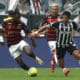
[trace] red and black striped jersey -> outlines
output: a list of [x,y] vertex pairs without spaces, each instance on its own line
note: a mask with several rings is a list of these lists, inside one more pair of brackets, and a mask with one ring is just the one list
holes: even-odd
[[9,17],[5,19],[4,18],[3,25],[4,29],[5,27],[5,36],[7,39],[8,46],[10,46],[14,44],[16,44],[22,40],[22,38],[21,33],[20,33],[22,29],[26,32],[25,33],[31,32],[30,31],[26,29],[25,25],[21,22],[14,19],[10,17]]
[[[56,16],[48,15],[47,17],[46,15],[46,19],[45,17],[42,23],[42,25],[48,24],[52,24],[60,20],[59,16],[57,14]],[[56,33],[56,29],[54,28],[55,29],[51,29],[47,30],[46,35],[47,40],[50,41],[56,41],[56,35],[57,37]]]

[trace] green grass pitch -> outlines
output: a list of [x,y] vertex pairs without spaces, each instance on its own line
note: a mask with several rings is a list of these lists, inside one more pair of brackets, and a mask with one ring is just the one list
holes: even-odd
[[70,74],[68,76],[64,76],[63,71],[62,73],[62,69],[58,68],[57,68],[55,72],[53,73],[50,72],[49,68],[40,68],[38,69],[39,71],[38,75],[35,77],[31,77],[27,76],[27,72],[26,72],[23,70],[19,68],[0,68],[0,80],[80,80],[80,69],[78,68],[70,68]]

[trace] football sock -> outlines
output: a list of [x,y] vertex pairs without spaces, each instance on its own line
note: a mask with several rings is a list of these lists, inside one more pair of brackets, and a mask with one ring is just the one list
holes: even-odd
[[25,64],[19,64],[21,68],[23,68],[25,70],[29,70],[30,67]]
[[67,68],[63,68],[63,73],[64,71],[64,70]]

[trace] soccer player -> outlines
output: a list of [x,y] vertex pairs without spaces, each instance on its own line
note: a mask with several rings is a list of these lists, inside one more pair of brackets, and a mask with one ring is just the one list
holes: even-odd
[[17,60],[16,61],[20,66],[22,68],[25,70],[28,70],[30,67],[25,64],[22,59],[21,54],[22,56],[22,51],[26,53],[25,54],[33,58],[37,63],[41,65],[42,63],[43,65],[43,62],[39,57],[35,56],[29,44],[23,40],[23,39],[20,32],[21,32],[22,28],[25,32],[27,37],[28,36],[32,38],[32,35],[29,29],[27,29],[27,28],[20,20],[20,13],[17,11],[9,11],[9,17],[4,19],[3,25],[5,37],[7,38],[7,42],[9,49],[10,54],[13,58],[13,59]]
[[[21,14],[25,14],[25,11],[24,11],[24,0],[9,0],[8,2],[9,2],[9,5],[8,5],[8,11],[15,11],[15,10],[19,10],[19,11]],[[27,25],[27,21],[29,20],[25,17],[21,16],[20,19],[24,24]],[[18,7],[18,6],[20,6]],[[19,7],[21,7],[19,8]]]
[[52,29],[56,28],[57,32],[57,43],[56,44],[57,54],[59,66],[63,69],[63,73],[66,75],[68,75],[70,71],[69,69],[65,68],[64,59],[64,55],[65,57],[66,52],[68,52],[72,55],[77,59],[80,60],[80,53],[76,46],[76,43],[75,45],[72,39],[72,32],[73,30],[77,30],[77,26],[76,23],[70,20],[71,15],[70,12],[66,11],[64,13],[63,11],[62,17],[62,21],[59,21],[51,25],[46,25],[43,27],[42,27],[38,30],[36,34],[44,30],[50,28],[54,28]]
[[[48,42],[48,44],[50,48],[52,54],[51,61],[50,71],[53,72],[55,71],[55,63],[58,64],[57,58],[56,55],[56,29],[55,28],[53,29],[51,28],[47,30],[46,34],[46,38]],[[41,26],[48,24],[52,24],[60,20],[61,20],[58,13],[59,7],[57,3],[54,3],[50,5],[50,11],[48,15],[44,18],[41,24]]]

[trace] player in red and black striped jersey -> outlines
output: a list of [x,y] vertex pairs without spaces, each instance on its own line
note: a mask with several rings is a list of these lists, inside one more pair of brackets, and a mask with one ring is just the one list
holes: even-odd
[[[56,35],[57,37],[56,32],[56,28],[52,29],[51,28],[46,31],[46,36],[48,43],[49,46],[51,50],[52,55],[51,62],[51,72],[54,72],[55,68],[54,70],[54,63],[58,64],[57,58],[56,55]],[[55,4],[50,5],[50,11],[49,15],[48,15],[44,18],[42,24],[41,22],[41,26],[48,24],[52,24],[60,20],[61,20],[59,16],[58,11],[59,7],[58,4],[54,3]]]
[[27,28],[20,20],[20,13],[17,11],[9,11],[9,17],[4,19],[3,24],[4,32],[6,39],[7,37],[7,41],[8,45],[10,54],[17,62],[20,66],[22,68],[25,70],[27,70],[31,67],[28,67],[23,61],[21,55],[22,51],[23,51],[29,56],[36,60],[38,64],[42,64],[43,62],[39,57],[35,56],[29,44],[23,40],[23,39],[20,32],[21,32],[22,28],[24,30],[26,35],[30,37],[32,37],[31,31],[28,29]]
[[[55,23],[56,22],[60,20],[59,17],[59,15],[54,15],[50,14],[46,16],[46,19],[45,17],[42,23],[42,25]],[[55,28],[53,29],[48,29],[46,33],[47,42],[48,41],[56,41],[56,29]]]
[[20,31],[23,30],[24,30],[26,34],[30,33],[30,31],[24,27],[27,27],[21,22],[16,20],[11,17],[7,17],[9,18],[4,19],[3,27],[5,28],[5,36],[7,39],[8,46],[12,46],[11,45],[19,43],[22,39],[22,37]]

